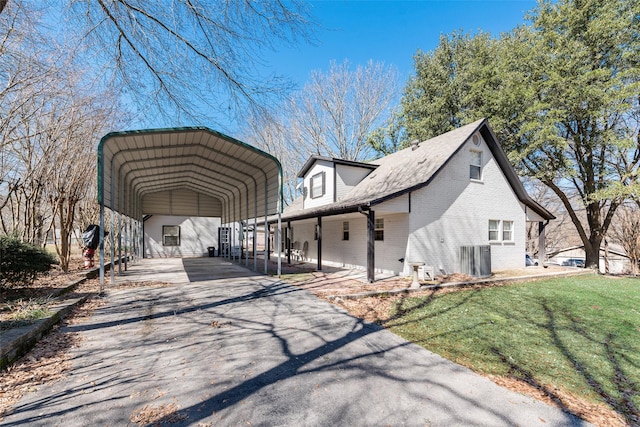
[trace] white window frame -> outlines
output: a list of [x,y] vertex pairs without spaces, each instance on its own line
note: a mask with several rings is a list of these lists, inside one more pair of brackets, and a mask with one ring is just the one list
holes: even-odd
[[310,179],[310,198],[313,199],[321,197],[325,194],[325,172],[323,171],[313,175]]
[[[514,240],[514,221],[507,220],[503,220],[502,223],[502,241],[509,242],[513,242]],[[507,228],[507,224],[509,225]]]
[[163,246],[180,246],[180,226],[174,225],[162,225],[162,242]]
[[[490,219],[488,222],[488,237],[490,242],[499,242],[500,240],[500,228],[501,230],[500,223],[502,221],[498,220]],[[495,238],[492,238],[492,233],[496,233],[494,235]],[[492,222],[494,226],[496,227],[492,228]]]
[[374,240],[377,241],[384,241],[384,218],[375,218],[374,227]]
[[515,222],[512,220],[503,220],[489,219],[488,224],[488,234],[489,242],[494,243],[506,242],[507,243],[514,243],[514,226]]
[[470,150],[470,161],[469,176],[471,180],[475,180],[479,181],[482,180],[482,173],[483,155],[482,151],[476,150]]

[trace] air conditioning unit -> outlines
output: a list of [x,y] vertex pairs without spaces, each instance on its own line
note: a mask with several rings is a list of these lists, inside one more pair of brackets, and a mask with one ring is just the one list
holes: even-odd
[[479,246],[461,246],[459,253],[459,270],[461,273],[476,277],[491,276],[491,245],[481,245]]

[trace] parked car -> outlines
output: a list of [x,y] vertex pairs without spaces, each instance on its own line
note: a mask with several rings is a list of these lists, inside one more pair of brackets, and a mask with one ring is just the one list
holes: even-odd
[[563,261],[562,265],[565,266],[570,266],[575,267],[584,268],[585,264],[585,260],[578,258],[571,258],[564,261]]
[[529,254],[526,254],[525,257],[525,265],[528,266],[539,266],[538,261],[537,259],[533,259]]

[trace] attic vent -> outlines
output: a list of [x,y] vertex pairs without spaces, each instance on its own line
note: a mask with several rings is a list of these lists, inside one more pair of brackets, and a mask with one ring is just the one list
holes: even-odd
[[417,140],[410,141],[412,142],[410,143],[412,151],[417,149],[419,146],[419,140],[415,139]]
[[480,144],[480,139],[478,135],[476,134],[475,133],[472,137],[472,141],[474,145],[479,146]]

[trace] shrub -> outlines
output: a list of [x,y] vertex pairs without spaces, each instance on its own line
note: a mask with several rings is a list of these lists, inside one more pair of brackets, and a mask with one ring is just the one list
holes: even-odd
[[43,249],[27,243],[21,242],[18,238],[7,236],[0,236],[0,287],[10,287],[19,284],[31,284],[39,273],[48,272],[53,264],[58,264],[54,256],[48,253]]

